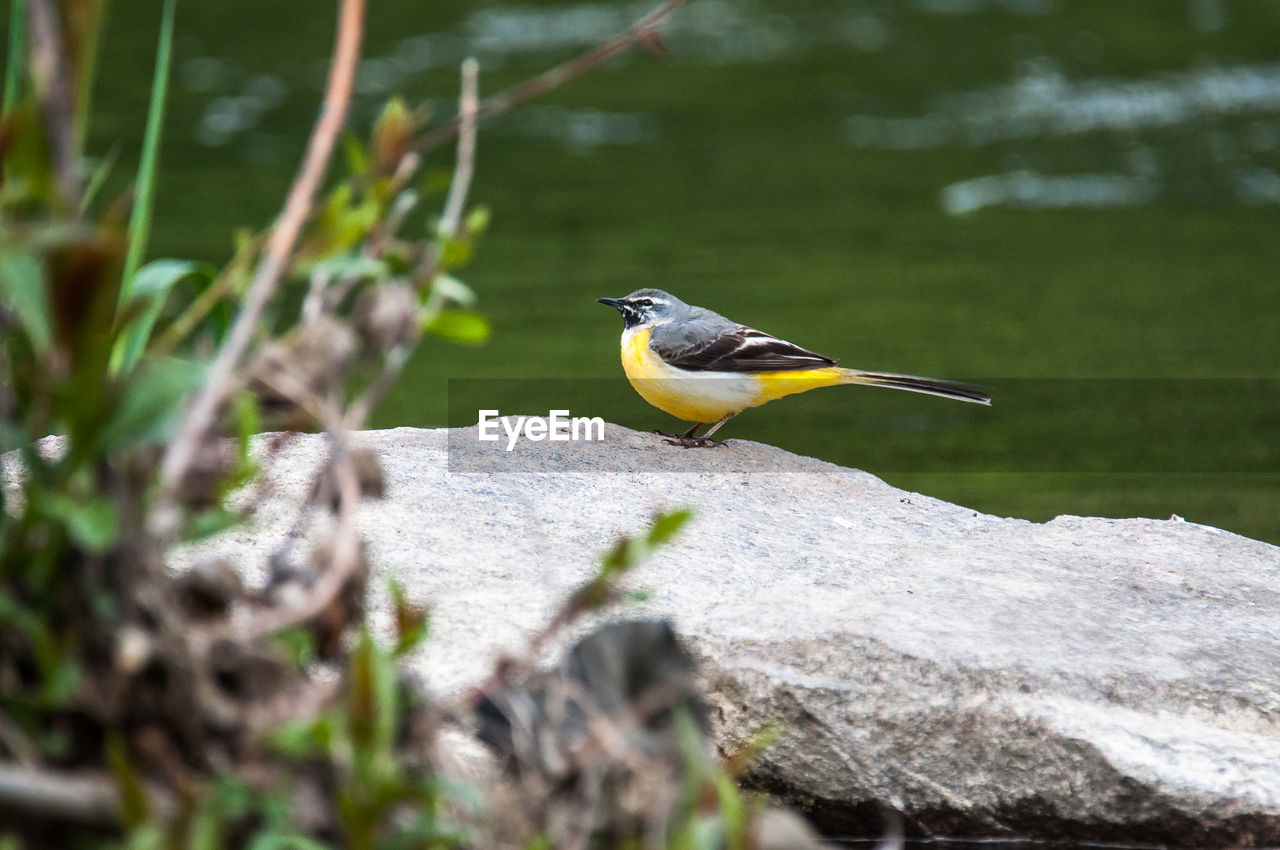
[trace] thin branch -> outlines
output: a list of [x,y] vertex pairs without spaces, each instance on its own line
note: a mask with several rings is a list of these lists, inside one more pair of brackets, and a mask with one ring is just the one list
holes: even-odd
[[[483,120],[505,112],[519,104],[560,86],[622,53],[634,45],[652,42],[657,26],[675,11],[688,4],[692,0],[668,0],[661,5],[612,38],[589,51],[530,79],[515,85],[479,103],[476,113],[476,120]],[[420,136],[414,144],[414,149],[420,152],[432,150],[446,143],[458,135],[462,124],[461,115]]]
[[[330,468],[337,490],[338,514],[329,564],[299,602],[284,608],[277,607],[256,614],[246,622],[224,623],[209,631],[197,634],[196,641],[211,647],[217,638],[233,637],[238,641],[252,641],[309,621],[324,611],[340,593],[360,565],[360,540],[355,520],[361,494],[357,471],[353,462],[341,411],[329,400],[318,396],[290,369],[288,363],[281,363],[281,371],[259,377],[269,387],[299,405],[324,426],[329,438],[331,454]],[[284,544],[289,547],[296,538],[295,531],[304,519],[301,515]],[[303,506],[303,513],[312,504],[316,493],[314,489]]]
[[322,266],[312,272],[309,284],[308,293],[304,301],[301,312],[302,320],[305,323],[318,319],[323,309],[325,292],[332,278],[332,274]]
[[[162,469],[163,490],[170,499],[209,429],[258,326],[263,312],[288,264],[294,245],[311,210],[314,196],[325,173],[347,113],[363,34],[365,0],[342,0],[333,57],[322,110],[312,134],[302,168],[291,189],[282,213],[267,243],[265,254],[248,289],[245,302],[227,339],[165,457]],[[160,511],[157,515],[170,525],[177,521],[172,511]]]
[[301,601],[286,608],[273,608],[255,616],[246,623],[227,624],[224,628],[238,640],[255,640],[308,621],[322,613],[341,592],[360,564],[359,539],[355,523],[356,510],[360,500],[359,482],[349,449],[342,443],[342,435],[331,431],[332,471],[338,487],[338,517],[329,566],[308,590]]
[[409,340],[397,344],[386,354],[378,375],[364,393],[352,402],[346,414],[345,420],[348,427],[354,431],[365,427],[373,408],[394,385],[414,350],[421,335],[421,330],[415,330]]
[[64,819],[84,824],[116,826],[119,812],[119,792],[116,784],[110,776],[99,774],[67,773],[35,768],[0,765],[0,802],[5,809],[49,819]]
[[[390,181],[389,194],[394,194],[394,199],[383,221],[377,223],[371,231],[363,249],[364,257],[380,257],[389,242],[397,235],[405,220],[419,201],[418,192],[404,188],[421,163],[421,157],[417,152],[408,151],[400,160]],[[332,303],[340,303],[341,297]]]
[[456,156],[456,164],[447,199],[439,224],[440,232],[449,237],[455,236],[460,224],[473,173],[476,142],[476,125],[478,106],[478,62],[473,58],[467,58],[461,65],[461,89],[459,101],[459,139]]
[[[462,216],[474,171],[478,104],[478,62],[472,57],[462,63],[459,103],[460,131],[455,168],[450,184],[450,188],[438,227],[440,233],[451,237],[457,234],[462,223]],[[415,331],[409,339],[398,344],[385,355],[380,372],[368,389],[351,404],[346,416],[346,426],[355,429],[363,427],[376,404],[394,384],[417,344],[421,331]],[[415,167],[419,160],[419,155],[411,151],[404,158]]]
[[69,211],[79,210],[81,183],[76,151],[75,98],[67,60],[68,56],[57,10],[52,0],[30,0],[28,15],[31,72],[48,136],[55,180],[62,201]]

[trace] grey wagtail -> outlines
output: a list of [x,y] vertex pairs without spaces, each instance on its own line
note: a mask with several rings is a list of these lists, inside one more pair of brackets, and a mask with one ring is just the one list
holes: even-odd
[[[660,433],[672,444],[691,448],[719,445],[709,438],[739,412],[788,395],[828,386],[850,384],[889,387],[989,406],[990,394],[973,385],[900,374],[863,371],[838,367],[837,360],[735,322],[713,311],[690,305],[660,289],[640,289],[623,298],[597,298],[599,302],[619,309],[625,324],[621,340],[621,358],[625,374],[635,390],[652,406],[695,425],[683,434]],[[693,434],[707,423],[711,427],[698,438]]]

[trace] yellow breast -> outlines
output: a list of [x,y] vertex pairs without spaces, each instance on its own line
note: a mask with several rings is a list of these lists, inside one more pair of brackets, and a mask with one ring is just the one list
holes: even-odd
[[621,359],[627,378],[638,394],[654,407],[687,422],[710,423],[783,396],[841,382],[841,369],[833,368],[767,373],[701,372],[682,370],[669,365],[648,345],[652,328],[625,330],[621,343]]

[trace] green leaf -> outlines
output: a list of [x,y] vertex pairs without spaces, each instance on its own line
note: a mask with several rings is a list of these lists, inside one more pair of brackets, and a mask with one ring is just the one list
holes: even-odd
[[51,346],[53,336],[50,311],[45,284],[43,267],[36,258],[26,254],[0,253],[0,299],[10,306],[17,315],[34,349],[38,352],[44,352]]
[[433,281],[431,292],[431,296],[448,300],[468,308],[473,307],[478,299],[473,289],[466,284],[449,275],[439,274]]
[[389,176],[394,173],[408,149],[418,127],[418,118],[410,111],[403,98],[396,96],[387,102],[375,123],[372,133],[370,147],[377,176]]
[[391,656],[379,647],[366,627],[361,632],[357,646],[350,656],[349,688],[347,698],[347,722],[356,757],[372,768],[393,764],[392,751],[399,706],[397,695],[396,668]]
[[490,214],[486,207],[477,207],[468,214],[464,221],[464,225],[455,232],[438,232],[437,237],[439,241],[440,263],[443,268],[456,268],[466,265],[472,259],[477,240],[489,223]]
[[457,268],[465,265],[471,260],[474,249],[473,243],[468,238],[455,238],[451,236],[444,236],[441,241],[440,253],[439,257],[441,266],[445,268]]
[[368,172],[369,162],[368,157],[361,141],[356,135],[348,132],[342,136],[342,147],[348,170],[352,176],[360,176]]
[[254,393],[246,390],[237,394],[233,403],[233,408],[237,429],[238,466],[235,477],[252,477],[257,471],[251,456],[251,438],[262,430],[262,418],[258,398]]
[[266,742],[269,748],[280,755],[299,760],[311,757],[319,750],[319,742],[315,725],[310,722],[288,722],[274,729],[267,735]]
[[598,581],[610,582],[642,561],[657,547],[670,540],[688,521],[692,515],[692,510],[683,508],[657,515],[643,536],[625,537],[617,541],[602,557]]
[[170,433],[181,410],[181,400],[198,385],[204,374],[204,367],[200,364],[171,358],[147,366],[130,377],[122,398],[98,436],[99,448],[106,449],[132,444],[162,440]]
[[202,262],[169,258],[152,261],[139,270],[126,285],[128,299],[139,299],[149,303],[154,297],[167,295],[177,283],[188,276],[199,276],[206,282],[213,280],[216,271],[212,265]]
[[205,282],[212,281],[216,273],[215,269],[207,263],[173,259],[163,259],[150,262],[126,281],[124,304],[141,307],[140,312],[117,341],[111,356],[111,368],[114,373],[131,370],[140,359],[170,292],[183,279],[194,276]]
[[327,275],[332,278],[370,279],[379,282],[386,280],[391,273],[385,261],[359,254],[345,254],[331,258],[319,263],[313,268],[312,273]]
[[396,636],[395,654],[398,658],[411,651],[427,636],[429,621],[426,609],[410,601],[402,584],[393,578],[389,582],[389,593],[391,597]]
[[445,310],[436,315],[425,323],[424,331],[452,341],[467,344],[480,344],[486,341],[490,333],[490,324],[483,315],[471,311],[457,310]]
[[471,234],[473,238],[483,234],[487,230],[491,220],[491,213],[488,207],[484,206],[477,206],[466,216],[465,223],[466,230]]
[[611,579],[640,562],[646,554],[646,548],[643,542],[635,538],[623,538],[616,543],[605,555],[602,560],[601,577]]
[[119,534],[119,518],[114,505],[104,497],[92,497],[83,502],[65,494],[57,493],[48,495],[48,510],[51,515],[62,523],[73,540],[87,551],[97,553],[103,552],[115,542]]
[[739,790],[730,776],[721,771],[715,771],[711,778],[718,794],[721,828],[729,837],[728,847],[746,847],[748,822],[746,809]]
[[655,517],[647,535],[647,542],[650,547],[654,547],[664,544],[676,535],[687,523],[693,516],[691,509],[683,508],[660,514]]

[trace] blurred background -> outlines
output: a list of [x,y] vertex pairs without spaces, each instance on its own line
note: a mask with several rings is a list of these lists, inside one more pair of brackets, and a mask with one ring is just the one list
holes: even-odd
[[[552,406],[642,429],[679,426],[630,392],[618,361],[619,316],[593,300],[653,285],[859,367],[976,381],[994,388],[991,410],[885,391],[846,387],[815,392],[744,414],[723,431],[872,472],[896,485],[999,514],[1041,520],[1065,513],[1168,518],[1172,514],[1280,543],[1280,4],[1269,0],[739,0],[696,0],[668,23],[665,60],[637,50],[482,127],[472,199],[493,209],[493,225],[461,277],[477,291],[494,330],[487,345],[461,348],[429,337],[375,420],[380,427],[474,424],[476,398],[510,413],[544,413]],[[151,254],[226,262],[237,227],[263,227],[279,208],[315,117],[334,25],[334,5],[307,0],[181,2]],[[441,120],[453,114],[460,59],[479,57],[482,93],[493,93],[606,39],[656,3],[380,2],[373,3],[351,126],[364,135],[386,98],[397,91]],[[141,144],[160,0],[132,0],[110,9],[90,150],[134,162]],[[452,147],[433,153],[423,191],[439,190],[453,165]]]

